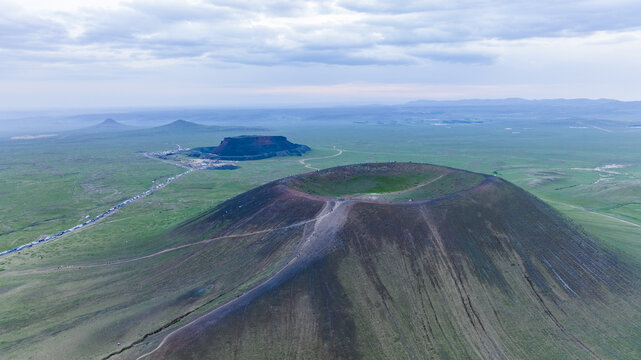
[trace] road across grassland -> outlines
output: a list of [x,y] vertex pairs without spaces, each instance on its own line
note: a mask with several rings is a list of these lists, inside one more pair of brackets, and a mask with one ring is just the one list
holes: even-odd
[[[150,189],[129,198],[115,206],[88,220],[71,228],[62,231],[31,242],[6,251],[0,252],[0,257],[21,251],[28,248],[54,240],[71,233],[75,232],[92,224],[111,214],[129,204],[156,191],[183,176],[194,171],[194,169],[188,168],[188,170],[177,175],[173,176],[154,186]],[[184,166],[176,164],[172,164],[183,168]]]
[[17,276],[37,274],[57,272],[57,271],[74,270],[87,269],[103,267],[120,265],[147,259],[171,252],[194,246],[207,244],[222,239],[242,237],[250,236],[288,229],[306,225],[306,224],[317,221],[318,217],[277,228],[273,228],[244,233],[231,234],[210,238],[196,242],[181,245],[161,250],[154,253],[134,258],[115,260],[104,263],[94,264],[62,265],[55,267],[27,270],[3,272],[3,276]]
[[550,203],[554,203],[565,206],[575,209],[583,211],[596,215],[600,216],[629,225],[636,227],[641,228],[641,225],[610,215],[588,209],[584,207],[573,205],[566,203],[547,199],[541,198],[543,201]]
[[337,151],[339,151],[337,153],[332,155],[321,157],[317,157],[307,158],[299,160],[299,163],[305,167],[312,170],[321,170],[318,168],[313,167],[310,165],[305,163],[310,160],[314,160],[325,159],[340,156],[343,152],[343,150],[341,149],[336,148],[336,145],[332,148]]

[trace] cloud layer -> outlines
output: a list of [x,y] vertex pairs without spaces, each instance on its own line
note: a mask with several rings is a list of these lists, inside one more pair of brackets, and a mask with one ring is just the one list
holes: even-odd
[[356,0],[328,1],[170,1],[145,1],[116,2],[108,9],[91,6],[62,11],[32,7],[8,3],[1,5],[5,10],[0,22],[0,49],[6,53],[13,52],[23,60],[44,58],[49,61],[80,62],[170,60],[193,59],[218,63],[271,65],[310,63],[353,65],[417,64],[429,61],[488,64],[496,60],[497,54],[484,41],[512,41],[535,38],[578,37],[601,31],[617,31],[633,29],[641,24],[641,5],[634,1],[468,1],[378,1]]
[[641,83],[638,68],[641,55],[641,3],[628,0],[539,0],[456,0],[448,1],[426,0],[402,1],[364,0],[303,1],[283,0],[102,0],[69,0],[58,2],[46,0],[0,0],[0,75],[5,81],[0,83],[0,96],[26,96],[30,92],[54,98],[65,91],[83,93],[88,89],[102,86],[107,95],[112,88],[125,87],[158,92],[160,77],[166,86],[200,89],[248,88],[247,93],[256,94],[251,88],[293,89],[297,86],[326,86],[330,92],[342,84],[357,84],[360,90],[369,81],[375,89],[397,89],[399,84],[408,89],[431,89],[438,84],[448,87],[447,95],[458,86],[466,91],[458,96],[474,96],[470,89],[478,89],[476,97],[482,97],[487,87],[510,96],[523,96],[531,93],[505,93],[510,89],[568,89],[566,96],[611,96],[641,98],[641,88],[631,86],[623,81]]

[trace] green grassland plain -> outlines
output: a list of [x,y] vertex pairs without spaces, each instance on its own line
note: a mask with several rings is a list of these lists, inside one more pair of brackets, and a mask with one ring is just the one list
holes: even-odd
[[[123,346],[140,340],[146,333],[163,326],[186,313],[205,311],[268,275],[274,265],[260,265],[254,276],[241,277],[232,285],[210,292],[211,277],[225,279],[224,269],[203,270],[209,265],[192,266],[186,251],[180,250],[125,265],[81,269],[83,265],[98,264],[138,257],[197,240],[165,235],[169,229],[233,196],[274,179],[309,171],[299,161],[303,158],[319,158],[306,163],[318,168],[365,162],[394,161],[426,162],[501,176],[548,202],[610,249],[633,262],[641,263],[641,160],[639,142],[640,131],[621,128],[610,131],[534,122],[469,124],[446,126],[382,124],[356,124],[348,122],[271,123],[269,134],[285,135],[293,142],[309,145],[313,150],[303,156],[242,162],[237,170],[193,172],[87,228],[51,242],[0,259],[0,351],[9,358],[40,358],[47,353],[56,357],[95,357],[117,351]],[[161,151],[177,147],[213,146],[225,137],[243,132],[183,132],[149,135],[142,130],[123,133],[63,137],[32,140],[0,139],[0,251],[73,226],[146,189],[184,169],[143,157],[139,151]],[[174,266],[160,276],[152,270],[165,267]],[[602,169],[606,164],[619,164],[625,167]],[[210,249],[213,259],[224,257]],[[340,156],[331,157],[338,149],[344,150]]]

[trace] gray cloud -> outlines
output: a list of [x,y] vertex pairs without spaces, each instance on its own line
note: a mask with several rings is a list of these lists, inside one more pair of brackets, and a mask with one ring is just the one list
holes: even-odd
[[438,49],[418,50],[410,52],[412,55],[423,59],[453,63],[472,64],[485,65],[492,64],[496,59],[495,55],[483,53],[478,51],[474,51],[452,48],[454,49]]
[[46,50],[57,48],[57,44],[62,41],[67,37],[67,31],[65,27],[58,23],[47,19],[41,19],[27,15],[19,11],[9,12],[0,17],[0,48],[9,49],[29,49],[34,48]]
[[[484,1],[411,1],[397,2],[360,0],[322,1],[270,1],[231,0],[188,3],[180,1],[145,1],[128,2],[116,10],[85,9],[74,13],[56,13],[55,19],[43,14],[27,14],[17,6],[8,7],[0,22],[0,49],[7,51],[28,50],[34,61],[38,61],[38,51],[57,51],[70,62],[79,61],[69,47],[113,51],[112,61],[127,61],[139,59],[179,59],[190,58],[231,63],[260,65],[315,63],[347,65],[380,65],[437,62],[491,64],[497,57],[492,50],[466,46],[485,40],[519,40],[540,37],[580,36],[599,31],[613,31],[641,26],[641,6],[629,1],[513,1],[504,0]],[[82,62],[91,57],[84,55]]]

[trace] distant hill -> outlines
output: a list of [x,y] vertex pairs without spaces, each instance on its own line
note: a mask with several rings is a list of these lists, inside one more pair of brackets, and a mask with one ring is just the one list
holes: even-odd
[[265,131],[265,128],[236,126],[230,126],[204,125],[180,119],[167,124],[143,130],[149,132],[181,132],[204,131]]
[[132,126],[126,125],[110,118],[108,118],[100,123],[92,126],[75,130],[72,132],[89,133],[96,133],[113,132],[133,130],[137,128]]
[[203,129],[208,127],[205,125],[200,124],[180,119],[172,122],[168,124],[163,125],[152,128],[152,129],[163,130],[180,130]]
[[285,156],[300,155],[310,150],[308,146],[289,142],[285,136],[266,136],[244,135],[236,137],[225,137],[218,147],[201,147],[192,149],[188,154],[189,156],[203,158],[216,158],[224,160],[255,160],[278,156]]

